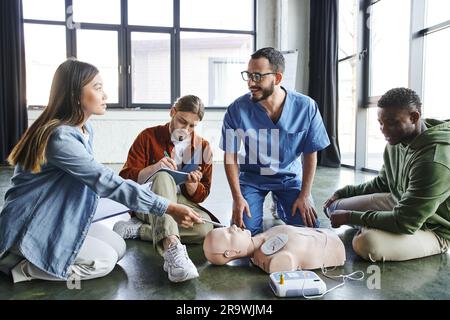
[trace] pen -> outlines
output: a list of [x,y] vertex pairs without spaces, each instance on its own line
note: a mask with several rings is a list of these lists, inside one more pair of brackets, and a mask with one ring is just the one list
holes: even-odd
[[205,222],[210,223],[214,225],[214,226],[223,227],[228,227],[224,225],[210,220],[204,218],[200,218]]
[[171,158],[167,151],[165,149],[164,154],[165,156],[169,158]]

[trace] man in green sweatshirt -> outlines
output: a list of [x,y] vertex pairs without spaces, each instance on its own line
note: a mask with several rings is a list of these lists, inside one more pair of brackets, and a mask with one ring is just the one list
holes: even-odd
[[345,224],[361,226],[353,241],[353,247],[356,253],[365,259],[375,261],[400,261],[418,258],[446,252],[450,243],[450,121],[441,121],[430,119],[421,119],[421,100],[414,91],[404,88],[397,88],[389,91],[381,97],[378,103],[378,120],[380,128],[388,143],[384,152],[384,164],[378,176],[369,182],[354,186],[347,186],[336,191],[324,204],[324,211],[329,217],[334,228]]

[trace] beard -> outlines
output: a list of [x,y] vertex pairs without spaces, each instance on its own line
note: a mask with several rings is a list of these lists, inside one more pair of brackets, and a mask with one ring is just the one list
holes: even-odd
[[254,102],[258,102],[266,99],[272,95],[274,91],[275,86],[274,82],[272,82],[269,88],[267,88],[255,87],[261,89],[261,96],[259,96],[259,97],[252,94],[251,99]]

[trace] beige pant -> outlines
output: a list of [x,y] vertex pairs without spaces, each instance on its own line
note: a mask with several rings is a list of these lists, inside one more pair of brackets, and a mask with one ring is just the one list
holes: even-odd
[[[194,227],[188,228],[179,227],[174,219],[169,215],[165,214],[160,217],[152,214],[136,213],[136,216],[145,223],[139,228],[140,238],[147,241],[152,241],[160,254],[163,254],[162,240],[172,235],[178,236],[183,243],[202,243],[207,233],[213,229],[212,225],[208,223],[202,224],[194,224]],[[177,195],[177,187],[173,178],[168,174],[164,172],[156,173],[152,179],[152,191],[157,194],[167,199],[172,202],[182,204],[189,207],[206,219],[210,219],[209,215],[204,211],[195,203],[189,200],[181,194]]]
[[[449,241],[442,238],[430,230],[417,230],[413,235],[401,234],[397,234],[377,229],[362,227],[355,236],[352,243],[355,252],[364,259],[374,261],[401,261],[419,258],[439,254],[446,252],[449,246]],[[389,211],[393,209],[396,204],[396,202],[389,193],[380,193],[378,194],[363,195],[349,198],[339,199],[332,203],[330,207],[330,212],[334,210],[343,210],[366,211],[370,210],[385,211]]]
[[[126,247],[125,241],[113,231],[99,223],[93,223],[90,227],[87,235],[74,262],[74,264],[70,266],[69,279],[74,280],[87,280],[102,277],[110,273],[125,253]],[[11,270],[14,283],[36,279],[58,281],[62,280],[43,271],[38,268],[25,259],[24,259]],[[12,254],[21,255],[17,251]]]

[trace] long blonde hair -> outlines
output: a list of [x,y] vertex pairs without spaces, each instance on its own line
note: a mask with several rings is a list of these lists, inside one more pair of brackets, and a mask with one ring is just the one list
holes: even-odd
[[98,69],[93,65],[70,58],[60,65],[57,69],[53,78],[48,105],[42,113],[26,131],[8,157],[9,164],[13,165],[20,164],[23,169],[36,173],[41,171],[41,167],[46,161],[46,150],[49,139],[55,128],[61,125],[68,125],[77,126],[84,122],[84,113],[81,107],[81,95],[83,87],[93,80],[95,76],[99,73]]

